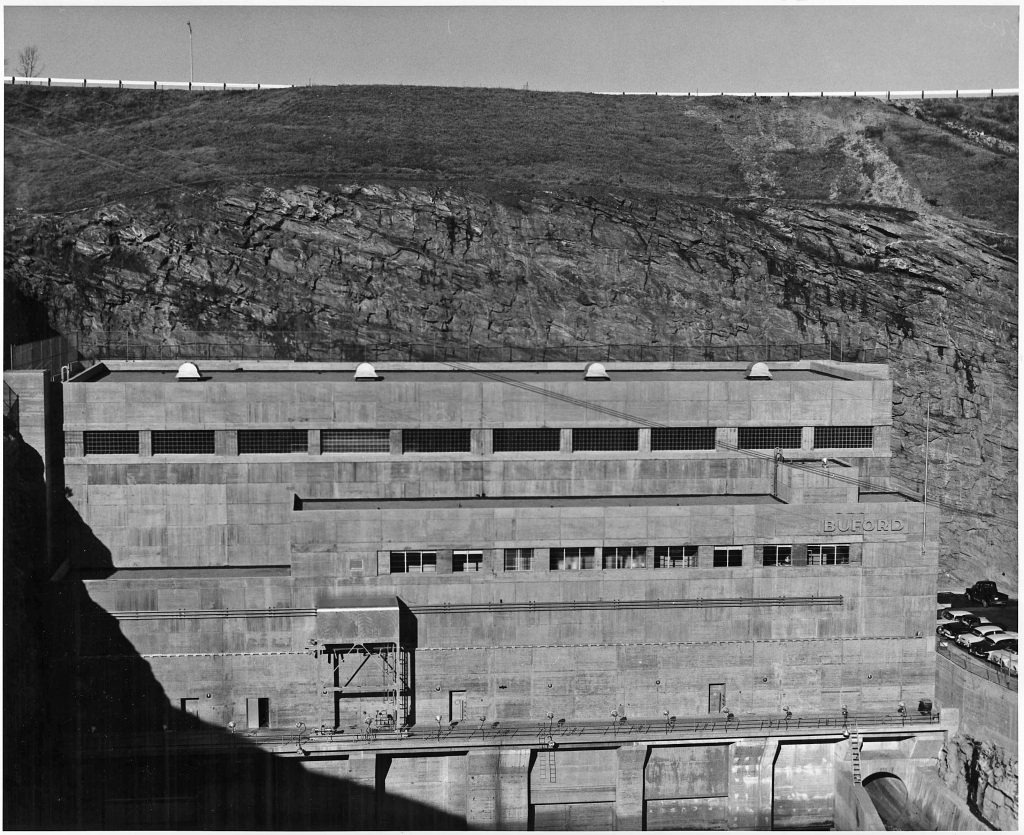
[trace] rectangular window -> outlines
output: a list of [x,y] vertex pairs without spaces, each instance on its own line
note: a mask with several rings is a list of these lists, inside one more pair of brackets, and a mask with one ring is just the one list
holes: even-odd
[[436,551],[390,551],[390,558],[391,573],[425,573],[436,572]]
[[247,728],[265,728],[270,727],[270,699],[262,697],[246,699],[247,713]]
[[873,426],[816,426],[814,430],[814,447],[826,449],[851,448],[870,448],[873,444]]
[[198,717],[199,713],[199,698],[180,698],[180,710],[187,715]]
[[742,565],[742,548],[732,548],[716,547],[713,551],[713,567],[737,567]]
[[639,430],[635,428],[580,428],[572,430],[572,451],[634,451],[638,449]]
[[386,453],[390,451],[390,430],[364,429],[325,429],[320,432],[321,446],[321,453],[374,453],[381,452]]
[[417,452],[435,453],[440,452],[469,452],[471,448],[470,429],[407,429],[402,431],[402,445],[404,453]]
[[629,569],[646,567],[646,547],[607,547],[602,550],[603,569]]
[[711,450],[715,448],[715,427],[657,427],[651,429],[651,450]]
[[477,572],[481,570],[482,566],[482,551],[453,551],[453,557],[452,568],[453,572]]
[[698,566],[698,546],[658,546],[654,548],[654,556],[655,568],[694,568]]
[[745,449],[799,449],[801,445],[801,437],[802,431],[800,427],[738,427],[738,447]]
[[762,552],[762,566],[792,566],[792,545],[764,545]]
[[850,563],[850,546],[846,544],[824,544],[820,545],[807,545],[807,559],[808,565],[845,565]]
[[277,429],[265,429],[261,430],[238,430],[237,434],[238,450],[239,454],[304,453],[308,452],[308,434],[306,430]]
[[504,571],[528,571],[532,570],[533,559],[534,553],[532,548],[513,548],[509,549],[504,549]]
[[135,431],[85,431],[83,434],[85,455],[104,454],[139,454],[139,433]]
[[525,428],[523,429],[495,429],[492,434],[493,446],[493,452],[557,452],[560,448],[560,430],[556,428]]
[[551,548],[550,553],[550,570],[583,570],[596,568],[595,548]]
[[151,432],[152,454],[214,454],[214,430],[155,430]]

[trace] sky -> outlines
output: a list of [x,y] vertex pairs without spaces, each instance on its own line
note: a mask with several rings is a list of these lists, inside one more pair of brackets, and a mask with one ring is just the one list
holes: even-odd
[[80,6],[4,5],[5,74],[16,74],[18,52],[29,44],[38,47],[44,77],[189,81],[189,20],[191,24],[194,81],[278,84],[406,84],[572,91],[746,92],[1017,88],[1019,6],[938,5],[850,6],[792,4],[751,6],[464,6]]

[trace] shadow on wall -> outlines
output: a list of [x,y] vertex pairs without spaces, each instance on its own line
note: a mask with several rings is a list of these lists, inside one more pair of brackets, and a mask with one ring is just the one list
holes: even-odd
[[[290,758],[265,753],[241,735],[207,724],[169,705],[167,696],[146,662],[121,633],[117,621],[91,601],[80,579],[50,583],[38,567],[45,566],[45,510],[42,460],[13,430],[5,426],[4,627],[4,828],[167,829],[465,829],[464,819],[421,803],[383,794],[387,758]],[[74,565],[93,568],[101,577],[112,570],[110,555],[66,500],[61,510]],[[203,740],[203,747],[182,745],[186,737]],[[124,745],[130,736],[135,744],[129,751]]]

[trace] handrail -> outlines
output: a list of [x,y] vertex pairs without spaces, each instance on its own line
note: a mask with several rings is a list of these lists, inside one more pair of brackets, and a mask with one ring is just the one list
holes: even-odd
[[683,345],[679,344],[603,343],[488,345],[414,342],[349,331],[344,338],[332,338],[318,331],[286,331],[248,334],[220,331],[194,331],[174,334],[174,344],[152,344],[125,332],[98,332],[57,337],[12,347],[11,368],[50,367],[54,362],[87,357],[114,360],[209,360],[272,359],[354,361],[460,361],[483,362],[551,361],[730,362],[822,360],[868,363],[886,363],[890,354],[886,345],[856,346],[844,343],[772,343]]
[[1017,674],[1008,670],[1003,670],[997,666],[982,661],[958,649],[954,650],[951,645],[942,646],[944,642],[937,642],[936,647],[937,653],[967,672],[971,674],[997,684],[1010,691],[1017,692],[1018,688]]
[[571,722],[541,721],[518,723],[467,720],[453,724],[434,725],[430,721],[408,727],[368,729],[358,725],[343,729],[328,728],[293,730],[276,728],[236,730],[228,736],[228,730],[206,729],[160,732],[111,732],[98,734],[90,742],[98,748],[128,753],[144,746],[160,746],[196,748],[243,744],[282,745],[315,746],[319,749],[338,747],[344,748],[466,746],[552,748],[576,744],[742,736],[790,736],[823,735],[840,737],[856,728],[862,737],[877,733],[891,733],[896,728],[913,729],[940,724],[940,713],[912,713],[816,714],[805,716],[756,716],[741,718],[721,716],[638,718],[615,717],[607,721]]

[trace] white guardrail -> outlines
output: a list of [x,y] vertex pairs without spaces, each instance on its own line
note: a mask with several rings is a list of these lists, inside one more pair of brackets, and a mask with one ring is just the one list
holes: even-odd
[[707,92],[695,91],[691,92],[631,91],[597,91],[597,95],[631,95],[693,97],[718,97],[725,96],[755,98],[759,97],[768,98],[802,97],[811,98],[852,97],[893,99],[926,98],[942,98],[1016,96],[1020,91],[1016,88],[989,88],[985,89],[912,90],[866,91],[802,91],[768,92],[757,91],[747,92]]
[[212,82],[150,81],[71,78],[4,76],[4,84],[19,86],[70,87],[160,90],[213,91],[287,89],[296,85],[276,84]]
[[[801,97],[807,98],[854,97],[894,99],[906,99],[1014,96],[1019,94],[1019,88],[988,88],[982,89],[855,91],[718,92],[606,91],[595,91],[597,95],[667,96],[680,97],[710,97],[723,96],[752,98],[761,97],[768,98]],[[208,91],[286,89],[297,85],[249,83],[161,81],[140,81],[134,80],[4,76],[4,84],[29,86],[172,90]]]

